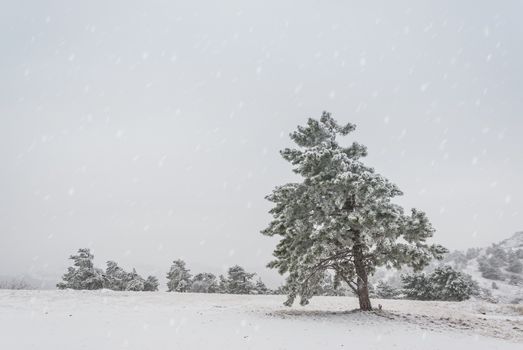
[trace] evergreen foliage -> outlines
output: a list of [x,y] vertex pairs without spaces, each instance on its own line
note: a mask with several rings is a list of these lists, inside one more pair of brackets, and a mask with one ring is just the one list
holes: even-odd
[[117,265],[117,263],[113,261],[107,261],[107,265],[105,275],[104,288],[105,288],[117,291],[122,291],[127,290],[127,285],[129,278],[127,272]]
[[446,265],[436,268],[430,275],[420,274],[402,275],[403,285],[403,292],[407,299],[428,300],[461,301],[468,299],[479,292],[479,288],[469,275],[454,270],[451,266]]
[[379,281],[375,289],[375,294],[377,298],[386,299],[396,299],[400,296],[401,292],[397,289],[391,286],[391,285],[384,281]]
[[135,268],[134,270],[134,267],[132,272],[128,274],[126,282],[126,290],[129,291],[143,291],[144,289],[145,280],[139,275],[137,274]]
[[520,260],[517,253],[515,252],[511,252],[508,256],[508,262],[507,271],[511,272],[512,273],[521,274],[523,271],[523,265]]
[[218,288],[218,292],[223,294],[227,293],[227,282],[226,278],[222,275],[220,275],[219,278]]
[[478,266],[480,271],[483,278],[494,280],[499,280],[501,281],[505,279],[503,273],[494,259],[494,263],[491,258],[482,257],[478,259]]
[[254,286],[254,290],[256,294],[268,294],[271,292],[263,282],[261,279],[262,278],[258,278]]
[[105,288],[117,291],[130,291],[157,290],[158,282],[156,278],[152,276],[148,277],[147,282],[138,274],[134,268],[130,274],[120,267],[113,261],[108,261],[106,271],[94,267],[93,262],[94,258],[89,249],[79,249],[78,254],[70,257],[74,262],[74,267],[69,267],[67,273],[62,277],[63,281],[57,284],[57,288],[64,289],[69,288],[83,290],[89,290]]
[[195,275],[192,281],[191,288],[191,292],[200,293],[214,293],[218,292],[218,286],[217,279],[215,275],[211,273],[200,273]]
[[188,292],[191,287],[191,279],[192,277],[185,265],[186,265],[184,261],[180,259],[174,261],[167,275],[168,283],[167,281],[168,292]]
[[244,270],[244,268],[238,265],[234,265],[228,269],[227,278],[223,280],[222,289],[224,293],[233,294],[252,294],[255,288],[254,284],[252,280],[256,273],[249,273]]
[[158,279],[154,276],[148,276],[144,283],[144,286],[143,291],[158,291],[159,284]]
[[410,274],[402,275],[402,279],[403,287],[402,291],[406,299],[421,300],[434,300],[434,292],[431,288],[429,279],[424,272],[420,274]]
[[379,266],[395,267],[410,266],[419,272],[433,257],[440,258],[446,250],[438,245],[430,245],[426,242],[435,232],[425,214],[413,208],[409,214],[405,214],[403,208],[391,202],[393,198],[402,194],[398,188],[361,161],[367,153],[365,146],[355,143],[347,147],[338,144],[338,137],[347,135],[356,128],[353,124],[340,125],[325,111],[319,120],[309,119],[306,126],[298,126],[298,130],[289,135],[298,147],[281,151],[282,157],[294,166],[294,172],[301,176],[302,181],[277,187],[267,198],[274,206],[270,212],[274,219],[262,233],[268,236],[281,236],[280,240],[273,254],[276,259],[267,266],[278,269],[281,274],[289,273],[286,282],[289,289],[286,305],[291,305],[299,295],[301,305],[306,305],[321,281],[326,270],[333,270],[336,280],[343,281],[358,295],[361,309],[370,311],[368,277]]
[[104,280],[102,271],[98,269],[94,268],[93,262],[94,256],[90,251],[90,249],[85,248],[78,250],[78,254],[70,256],[70,259],[74,261],[73,267],[69,267],[67,273],[62,276],[63,281],[57,284],[58,289],[68,289],[66,288],[81,290],[94,290],[103,288]]

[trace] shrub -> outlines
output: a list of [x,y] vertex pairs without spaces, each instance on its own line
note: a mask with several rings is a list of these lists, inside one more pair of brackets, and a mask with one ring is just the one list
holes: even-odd
[[468,299],[479,292],[479,288],[469,275],[459,272],[448,266],[437,267],[430,275],[420,274],[408,275],[402,276],[403,286],[403,291],[408,299],[429,300],[462,301]]

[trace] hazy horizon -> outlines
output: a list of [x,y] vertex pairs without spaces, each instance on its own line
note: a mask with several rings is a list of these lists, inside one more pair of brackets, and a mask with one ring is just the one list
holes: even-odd
[[21,1],[2,4],[0,18],[3,53],[0,57],[0,161],[0,275],[24,274],[59,278],[70,263],[67,258],[81,246],[93,249],[96,265],[102,268],[107,260],[114,260],[127,269],[135,266],[141,275],[154,274],[163,278],[173,259],[184,258],[192,272],[224,273],[225,268],[238,263],[273,285],[280,280],[276,272],[265,269],[277,241],[259,234],[269,221],[270,203],[263,199],[274,187],[296,179],[289,164],[280,157],[279,150],[293,145],[287,135],[310,117],[318,118],[325,109],[341,123],[353,122],[358,128],[344,142],[358,141],[368,147],[367,164],[399,186],[405,195],[396,202],[425,211],[437,230],[433,240],[453,250],[487,246],[522,230],[523,192],[522,84],[523,28],[519,18],[522,2],[382,2],[373,6],[349,1],[231,2],[113,2]]

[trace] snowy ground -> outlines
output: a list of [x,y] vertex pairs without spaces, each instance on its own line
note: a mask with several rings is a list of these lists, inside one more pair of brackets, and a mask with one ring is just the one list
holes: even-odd
[[359,347],[361,349],[476,349],[520,349],[523,342],[523,309],[510,305],[498,305],[475,302],[454,303],[375,300],[374,304],[382,303],[385,311],[373,313],[350,312],[357,306],[357,300],[347,297],[314,297],[309,306],[288,308],[282,306],[283,296],[241,296],[206,294],[150,293],[99,291],[16,291],[0,290],[0,344],[3,349],[181,349],[344,349]]

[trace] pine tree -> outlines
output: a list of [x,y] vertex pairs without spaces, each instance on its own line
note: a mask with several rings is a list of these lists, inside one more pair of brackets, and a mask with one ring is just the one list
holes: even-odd
[[117,263],[113,261],[107,261],[107,265],[105,273],[105,279],[104,288],[105,288],[117,291],[123,291],[127,289],[128,273],[120,267],[119,267]]
[[402,275],[403,285],[403,292],[407,299],[428,300],[458,301],[462,301],[470,298],[470,296],[479,293],[479,287],[476,282],[472,280],[471,276],[454,270],[451,266],[446,265],[436,268],[430,275],[420,274]]
[[186,292],[190,290],[191,284],[191,275],[188,269],[184,266],[186,265],[184,261],[179,259],[174,261],[167,275],[168,283],[167,281],[168,292]]
[[225,293],[232,294],[252,294],[254,289],[254,285],[252,279],[256,273],[247,273],[244,268],[238,265],[235,265],[228,269],[227,279],[225,281]]
[[137,273],[134,267],[132,272],[128,274],[126,282],[126,290],[129,291],[143,291],[144,289],[145,280],[139,275]]
[[433,300],[434,296],[428,277],[423,273],[421,274],[407,274],[401,276],[403,285],[403,293],[406,299],[421,300]]
[[226,278],[222,275],[220,275],[219,278],[218,289],[218,293],[220,293],[224,294],[228,293],[227,290],[227,282]]
[[429,277],[429,280],[431,285],[433,297],[435,300],[456,301],[462,301],[468,299],[479,290],[479,286],[473,281],[470,275],[456,271],[450,266],[447,265],[436,268]]
[[64,289],[68,288],[80,290],[94,290],[103,288],[104,281],[103,278],[103,271],[95,268],[93,264],[94,256],[91,254],[90,249],[85,248],[78,250],[78,255],[73,255],[69,258],[74,261],[74,267],[69,267],[67,273],[62,276],[63,281],[57,284],[58,289]]
[[158,279],[154,276],[148,276],[144,283],[143,291],[158,291],[158,288],[159,284]]
[[305,305],[313,294],[314,288],[321,280],[318,276],[328,270],[333,270],[338,280],[343,280],[359,296],[360,310],[371,310],[369,295],[368,277],[378,266],[401,267],[407,265],[419,271],[429,263],[432,257],[441,258],[445,250],[442,246],[426,244],[426,240],[432,237],[434,231],[424,212],[413,209],[409,215],[405,215],[402,207],[392,203],[391,199],[402,194],[396,186],[360,161],[367,153],[366,148],[358,143],[345,147],[338,143],[337,137],[347,135],[355,129],[353,123],[341,126],[325,111],[319,120],[309,119],[306,127],[298,126],[298,130],[289,136],[299,147],[294,149],[283,149],[282,156],[294,166],[294,172],[302,176],[303,181],[279,186],[266,198],[276,205],[270,212],[274,219],[262,233],[269,236],[282,236],[273,254],[277,258],[267,266],[278,269],[281,274],[289,273],[287,283],[290,291],[286,305],[291,305],[299,295],[301,304]]
[[269,294],[270,291],[261,279],[262,278],[258,278],[254,286],[254,290],[256,293],[257,294]]
[[395,299],[399,297],[400,293],[400,291],[393,287],[391,285],[384,281],[379,281],[376,287],[375,293],[378,298],[385,299]]
[[217,280],[215,275],[211,273],[200,273],[195,275],[192,281],[191,288],[191,292],[200,293],[216,293],[218,290],[218,285]]

